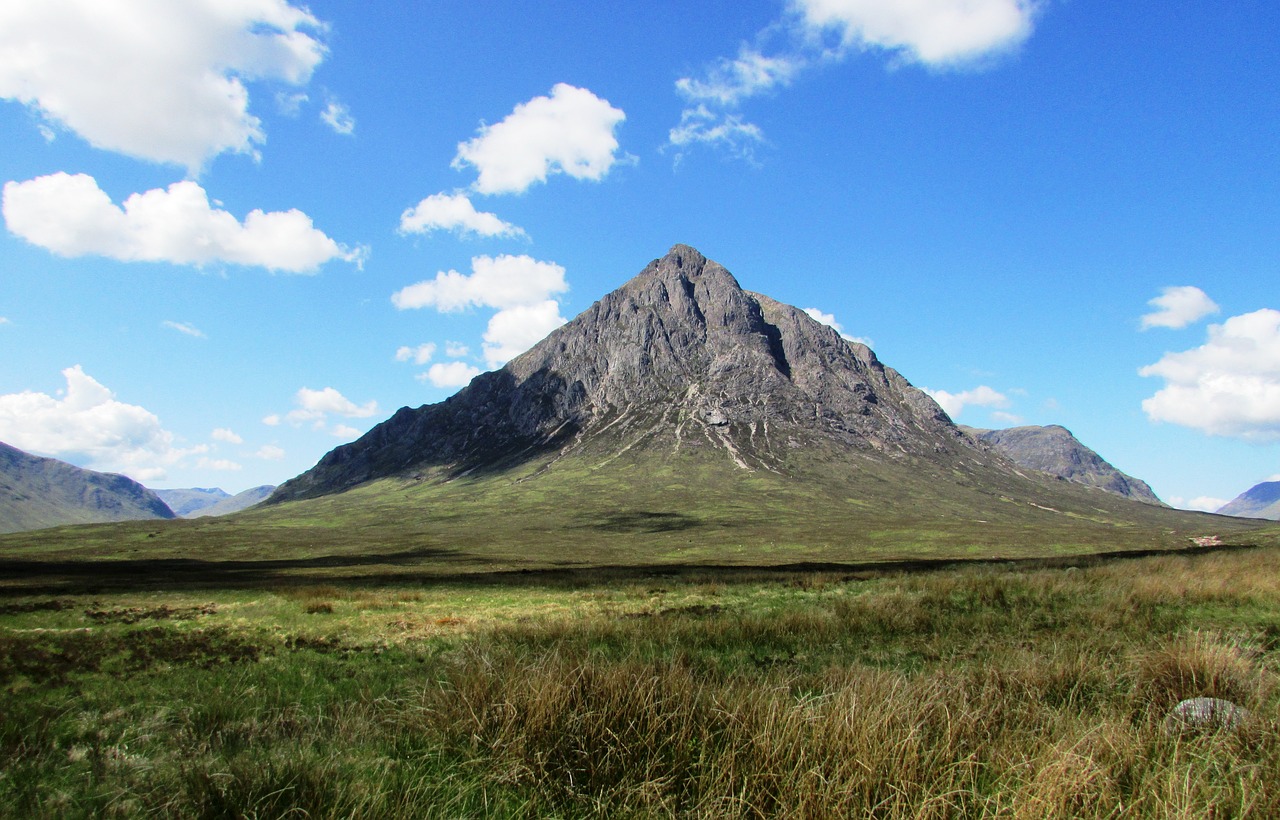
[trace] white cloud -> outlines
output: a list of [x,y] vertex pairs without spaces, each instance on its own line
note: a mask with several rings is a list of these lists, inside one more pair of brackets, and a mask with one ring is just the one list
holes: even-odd
[[253,457],[265,460],[280,460],[284,458],[286,454],[285,450],[277,445],[268,444],[263,446],[253,454]]
[[19,101],[38,111],[48,121],[70,128],[96,147],[152,161],[184,165],[194,174],[208,159],[227,151],[252,154],[265,139],[260,120],[249,112],[249,93],[244,80],[268,80],[303,86],[327,51],[316,37],[325,27],[308,11],[281,0],[184,0],[40,0],[0,3],[0,97]]
[[709,69],[704,79],[685,77],[677,80],[676,87],[679,94],[692,101],[710,102],[725,107],[735,106],[743,100],[779,86],[786,86],[803,67],[803,62],[798,55],[770,57],[744,45],[740,49],[738,57],[732,60],[722,58]]
[[206,338],[205,334],[197,328],[189,324],[166,320],[161,323],[161,327],[171,329],[194,338]]
[[60,172],[23,182],[8,181],[3,188],[3,213],[8,229],[29,242],[66,257],[94,254],[124,261],[151,261],[200,266],[212,263],[230,263],[296,273],[312,272],[334,258],[360,264],[364,252],[349,250],[313,227],[310,217],[298,210],[275,212],[251,211],[242,224],[229,212],[212,207],[204,189],[192,180],[129,196],[120,208],[114,204],[92,176]]
[[601,180],[619,160],[615,129],[625,118],[625,113],[586,89],[560,83],[553,87],[550,96],[539,96],[519,105],[498,124],[481,126],[478,137],[460,144],[453,165],[456,169],[471,165],[479,172],[474,189],[483,194],[519,193],[557,173],[564,173],[576,179]]
[[207,452],[208,446],[179,447],[173,434],[163,428],[158,418],[143,407],[118,401],[110,390],[85,373],[79,364],[61,371],[67,385],[59,397],[28,391],[0,396],[0,440],[26,451],[67,460],[95,470],[124,473],[140,481],[164,479],[167,468],[178,464],[188,457]]
[[396,361],[405,362],[413,362],[420,365],[429,361],[434,355],[437,348],[434,343],[424,343],[413,347],[409,346],[402,346],[397,349],[395,356]]
[[243,438],[228,428],[217,428],[212,431],[211,436],[214,440],[236,445],[243,444]]
[[1159,309],[1141,317],[1141,326],[1143,330],[1155,327],[1163,327],[1177,329],[1183,328],[1209,315],[1218,313],[1220,309],[1201,289],[1193,286],[1164,287],[1160,296],[1149,300],[1148,304]]
[[460,387],[465,386],[474,378],[481,373],[480,369],[462,361],[453,361],[445,363],[436,363],[419,377],[437,387]]
[[11,324],[11,320],[6,317],[0,316],[0,326]]
[[551,295],[568,291],[564,268],[552,262],[542,262],[525,255],[502,255],[497,257],[481,256],[472,258],[472,274],[465,275],[454,270],[436,273],[435,278],[408,286],[393,294],[392,301],[399,310],[430,307],[443,311],[457,311],[474,305],[502,309],[534,304],[548,299]]
[[1195,349],[1165,354],[1157,363],[1140,368],[1139,375],[1160,377],[1165,380],[1165,386],[1141,404],[1151,421],[1176,423],[1211,434],[1263,441],[1280,440],[1280,310],[1264,309],[1227,319],[1224,323],[1209,325],[1207,343]]
[[835,32],[843,49],[885,49],[911,61],[933,66],[950,66],[974,61],[1017,46],[1029,37],[1037,4],[1031,0],[794,0],[794,7],[810,30]]
[[1215,512],[1227,503],[1226,499],[1203,496],[1187,499],[1180,497],[1171,497],[1168,502],[1172,506],[1179,509],[1194,510],[1206,512]]
[[682,148],[697,144],[709,145],[724,148],[731,156],[754,161],[754,148],[765,143],[763,132],[753,123],[745,122],[739,114],[713,111],[703,103],[683,110],[680,123],[668,132],[668,141],[671,146]]
[[921,388],[937,402],[948,415],[954,419],[960,415],[968,405],[996,408],[1006,408],[1009,403],[1008,397],[984,384],[976,388],[958,393],[951,393],[947,391]]
[[537,303],[507,308],[497,313],[490,319],[484,337],[483,349],[487,364],[493,368],[499,367],[530,348],[551,332],[565,323],[566,319],[560,315],[558,305],[553,299]]
[[492,213],[477,211],[468,197],[464,193],[456,192],[452,194],[438,193],[425,198],[412,208],[405,210],[401,216],[400,229],[402,233],[429,233],[435,230],[449,230],[464,234],[472,234],[485,237],[528,237],[521,228],[505,222]]
[[347,106],[339,102],[330,100],[319,116],[332,130],[341,135],[353,135],[355,128],[355,120],[350,114]]
[[262,423],[268,426],[278,426],[282,421],[280,414],[271,414],[262,418]]
[[351,440],[357,438],[362,435],[362,431],[356,428],[347,425],[337,424],[330,430],[330,434],[334,437]]
[[237,471],[243,469],[242,465],[228,459],[217,459],[201,458],[197,463],[198,468],[219,471]]
[[367,418],[377,413],[378,406],[376,400],[371,400],[362,405],[357,405],[330,386],[317,391],[303,386],[297,393],[295,399],[298,409],[290,412],[285,418],[292,421],[301,421],[318,419],[330,414],[351,418]]
[[447,341],[445,351],[447,356],[454,358],[461,358],[469,355],[470,351],[469,347],[463,343],[451,341]]
[[[741,45],[735,59],[720,58],[697,75],[681,77],[675,83],[677,94],[690,103],[682,112],[680,123],[668,133],[668,144],[680,148],[704,143],[753,163],[755,147],[766,142],[760,127],[744,119],[737,109],[749,99],[787,86],[809,68],[846,59],[852,54],[875,49],[891,53],[895,62],[916,62],[936,69],[980,64],[991,56],[1014,48],[1030,36],[1038,0],[791,0],[786,15],[757,34],[756,45]],[[771,41],[778,44],[769,54],[762,45]]]
[[803,309],[803,312],[820,323],[831,327],[837,331],[843,339],[870,347],[872,346],[871,340],[866,338],[853,336],[845,333],[841,324],[836,320],[834,315],[812,307]]

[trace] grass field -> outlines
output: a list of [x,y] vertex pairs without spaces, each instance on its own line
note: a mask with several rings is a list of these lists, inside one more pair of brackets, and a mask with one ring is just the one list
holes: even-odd
[[[377,581],[282,576],[250,587],[231,582],[171,589],[109,584],[92,593],[80,585],[10,586],[0,603],[0,815],[15,817],[436,817],[493,816],[1280,817],[1280,548],[1270,547],[1101,562],[1059,569],[1010,564],[927,572],[626,572]],[[1227,697],[1251,712],[1239,730],[1216,732],[1166,732],[1164,715],[1182,697]]]

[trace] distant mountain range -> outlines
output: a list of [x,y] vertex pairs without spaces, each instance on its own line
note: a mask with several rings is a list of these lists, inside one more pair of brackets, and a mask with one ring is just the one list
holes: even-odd
[[263,501],[275,489],[275,485],[262,485],[244,491],[233,496],[219,488],[198,488],[155,490],[156,494],[181,518],[193,518],[224,515],[240,511]]
[[1256,485],[1219,509],[1218,513],[1231,516],[1280,520],[1280,481],[1269,481]]
[[1026,426],[996,430],[986,430],[962,426],[961,429],[990,445],[1021,467],[1037,470],[1066,480],[1151,504],[1163,504],[1145,482],[1121,472],[1081,442],[1067,429],[1058,425],[1043,426]]
[[67,524],[106,522],[143,519],[172,519],[175,513],[152,491],[125,476],[86,470],[56,459],[36,456],[0,442],[0,532],[17,532]]

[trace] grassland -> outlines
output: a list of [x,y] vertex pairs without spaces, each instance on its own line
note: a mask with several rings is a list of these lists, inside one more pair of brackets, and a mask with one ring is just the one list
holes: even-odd
[[[16,817],[433,817],[493,816],[1276,817],[1280,808],[1280,548],[1267,547],[1046,568],[1009,564],[928,572],[651,571],[494,578],[330,580],[152,589],[144,585],[43,593],[11,585],[0,606],[0,815]],[[1249,709],[1250,718],[1234,732],[1167,732],[1164,715],[1182,697],[1225,697]]]

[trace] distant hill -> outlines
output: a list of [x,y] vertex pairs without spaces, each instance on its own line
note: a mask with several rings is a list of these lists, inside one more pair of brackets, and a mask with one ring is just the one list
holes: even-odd
[[185,489],[158,489],[153,491],[170,507],[177,517],[189,517],[200,510],[205,509],[231,497],[231,495],[219,488],[187,488]]
[[1219,509],[1218,513],[1232,516],[1280,520],[1280,481],[1271,481],[1258,484]]
[[274,485],[263,485],[242,492],[234,496],[219,488],[194,488],[155,490],[156,494],[167,503],[177,516],[183,518],[193,518],[225,515],[245,509],[264,500],[275,489]]
[[1145,482],[1121,472],[1092,450],[1083,444],[1067,429],[1058,425],[1043,426],[1026,426],[997,430],[986,430],[968,427],[960,428],[987,443],[1021,467],[1040,471],[1087,486],[1098,488],[1120,496],[1158,505],[1163,504]]
[[18,532],[68,524],[107,522],[144,519],[172,519],[174,514],[161,498],[140,484],[124,476],[86,470],[56,459],[39,457],[0,442],[0,532]]
[[263,501],[274,491],[276,485],[262,485],[244,491],[233,496],[229,496],[211,505],[196,511],[185,517],[193,518],[226,515],[246,509]]

